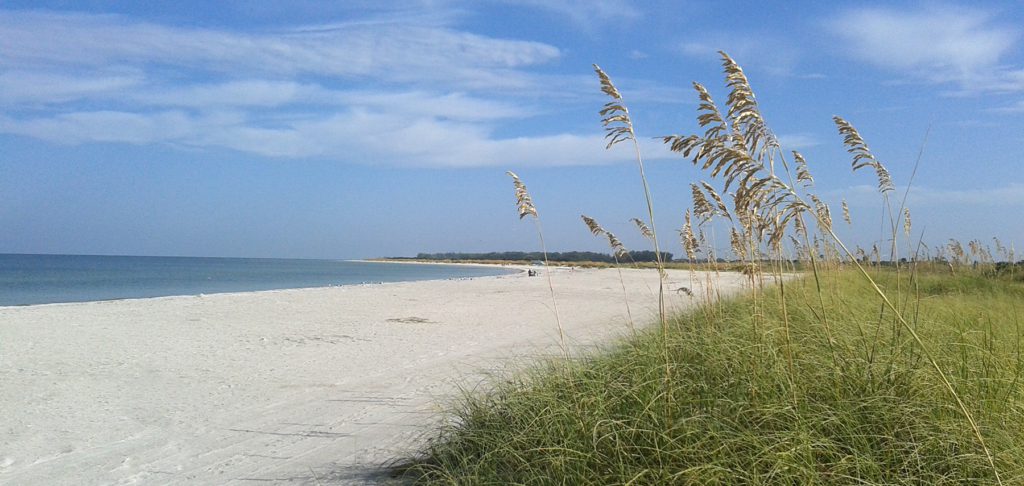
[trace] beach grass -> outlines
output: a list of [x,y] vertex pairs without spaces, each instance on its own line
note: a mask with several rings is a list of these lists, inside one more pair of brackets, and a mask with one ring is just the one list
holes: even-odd
[[[1024,292],[1015,252],[996,239],[994,252],[980,240],[935,245],[914,238],[907,196],[923,154],[923,146],[901,196],[890,174],[852,123],[838,116],[832,119],[852,160],[852,173],[868,172],[875,180],[886,234],[868,250],[845,244],[835,233],[830,206],[817,195],[809,163],[798,151],[786,152],[765,121],[744,71],[724,51],[721,55],[728,96],[721,110],[703,84],[693,83],[700,101],[697,120],[704,134],[663,136],[662,141],[710,177],[690,185],[693,206],[681,212],[680,243],[692,268],[721,272],[715,230],[729,234],[732,268],[748,277],[748,294],[727,300],[711,290],[698,297],[701,305],[684,315],[667,316],[659,291],[659,321],[600,353],[555,360],[494,385],[489,392],[467,394],[420,454],[396,469],[403,477],[424,484],[1024,484],[1024,396],[1020,306]],[[603,92],[611,98],[600,112],[610,146],[633,141],[650,222],[654,214],[634,128],[623,99],[608,75],[595,66]],[[654,227],[635,217],[636,226],[660,254]],[[582,218],[595,237],[608,235],[592,217]],[[853,225],[846,202],[842,203],[843,222]],[[657,271],[663,276],[664,263],[657,258]]]
[[[635,338],[573,362],[572,373],[565,373],[563,363],[535,367],[485,393],[466,395],[452,411],[449,423],[424,448],[423,455],[401,469],[404,476],[423,484],[991,484],[997,480],[985,453],[920,349],[887,312],[879,312],[879,299],[861,277],[847,270],[826,281],[826,310],[832,318],[833,346],[821,336],[816,289],[810,278],[791,282],[785,304],[793,356],[790,369],[783,329],[783,303],[777,290],[769,290],[757,301],[750,297],[731,300],[671,319],[667,344],[660,329],[650,328]],[[893,270],[877,270],[876,280],[915,289],[913,322],[975,418],[1005,484],[1024,483],[1024,396],[1020,306],[1024,299],[1024,285],[974,272],[954,276],[938,271],[897,276]],[[669,349],[672,387],[663,386],[664,349]],[[666,389],[672,393],[673,414],[665,413]]]

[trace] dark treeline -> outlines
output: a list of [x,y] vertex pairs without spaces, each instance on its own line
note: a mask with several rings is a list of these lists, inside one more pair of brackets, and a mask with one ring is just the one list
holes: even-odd
[[[505,251],[503,252],[469,253],[459,252],[431,253],[419,253],[412,259],[423,260],[450,261],[473,260],[508,261],[544,261],[544,254],[539,252]],[[568,252],[552,252],[548,254],[548,260],[552,262],[589,262],[614,263],[615,261],[610,254],[586,251],[572,251]],[[620,257],[620,263],[641,262],[656,262],[654,251],[644,251],[629,251],[629,257]],[[1019,272],[1023,272],[1024,260],[1016,263],[996,262],[992,265],[996,273],[1004,273]],[[862,260],[862,264],[873,266],[892,267],[897,263],[887,260],[868,260]],[[663,262],[673,262],[673,254],[669,252],[662,252]],[[790,264],[797,268],[803,267],[803,262],[796,260],[789,260]],[[708,263],[707,259],[696,259],[691,263],[702,264]],[[946,259],[929,260],[932,263],[947,264]],[[717,258],[717,263],[728,263],[736,261]],[[899,263],[904,266],[910,262],[904,257]],[[397,260],[410,259],[406,257],[390,257]],[[685,262],[689,261],[684,259],[678,262]]]
[[[471,253],[450,252],[446,253],[420,253],[414,258],[422,260],[485,260],[508,261],[544,261],[543,253],[537,252],[505,251],[505,252]],[[569,252],[554,252],[548,253],[548,260],[554,262],[597,262],[614,263],[613,257],[609,254],[585,251],[573,251]],[[655,252],[651,251],[629,251],[629,258],[620,258],[620,260],[640,262],[656,262]],[[672,253],[662,252],[663,261],[672,261]]]

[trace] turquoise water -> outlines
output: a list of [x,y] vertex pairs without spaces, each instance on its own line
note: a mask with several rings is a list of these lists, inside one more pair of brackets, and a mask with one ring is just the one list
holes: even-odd
[[0,306],[89,301],[298,288],[367,283],[430,280],[500,275],[508,271],[498,268],[446,265],[421,265],[323,260],[220,258],[53,255],[0,254]]

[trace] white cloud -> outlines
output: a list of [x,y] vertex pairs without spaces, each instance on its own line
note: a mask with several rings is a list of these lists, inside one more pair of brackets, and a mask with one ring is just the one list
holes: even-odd
[[337,93],[338,100],[350,106],[372,107],[391,113],[405,114],[410,116],[431,117],[461,121],[491,121],[505,119],[524,118],[534,113],[535,109],[522,103],[518,104],[469,96],[463,93],[453,93],[438,95],[418,91],[408,92],[385,92],[368,90]]
[[[166,144],[200,147],[221,147],[262,156],[289,158],[318,157],[353,163],[432,167],[600,165],[630,160],[631,154],[628,150],[605,150],[605,141],[600,134],[585,136],[565,133],[527,137],[495,138],[486,125],[423,116],[413,117],[363,109],[354,109],[342,113],[319,117],[305,117],[260,124],[236,112],[218,112],[198,116],[174,110],[142,114],[105,111],[68,113],[47,118],[17,119],[0,115],[0,132],[34,137],[60,144],[76,144],[88,142],[115,142],[137,144]],[[665,157],[660,147],[650,146],[650,158]]]
[[140,86],[144,80],[140,72],[105,72],[76,75],[67,73],[40,71],[11,70],[0,73],[0,105],[61,103],[98,95],[112,95],[134,87]]
[[[629,151],[606,149],[596,121],[587,135],[526,128],[521,136],[505,132],[509,122],[527,122],[536,115],[555,113],[589,93],[598,97],[597,80],[589,75],[536,74],[535,67],[559,60],[560,50],[544,43],[492,38],[458,31],[433,22],[421,24],[411,20],[374,19],[269,32],[250,32],[162,26],[118,16],[0,11],[0,133],[31,137],[57,144],[111,143],[172,145],[181,147],[229,149],[260,156],[283,158],[321,158],[353,163],[432,167],[594,165],[631,160]],[[632,101],[691,100],[686,89],[668,90],[654,83],[631,79],[626,90]],[[598,20],[630,14],[631,8],[607,1],[588,11]],[[650,159],[667,156],[662,147],[650,147]],[[570,1],[545,6],[556,10],[571,7]]]
[[256,155],[287,158],[318,157],[368,164],[439,166],[600,164],[625,158],[604,150],[599,134],[588,136],[560,133],[515,137],[494,135],[502,121],[527,119],[538,112],[535,99],[588,86],[581,77],[536,76],[529,68],[559,59],[559,49],[543,43],[500,39],[462,32],[432,23],[377,20],[305,27],[274,32],[251,32],[171,27],[135,21],[120,16],[0,11],[0,131],[61,144],[105,143],[162,144],[203,148],[227,148]]
[[844,49],[853,56],[878,66],[906,72],[933,82],[957,84],[961,89],[971,91],[1024,91],[1024,69],[1002,64],[1020,37],[1020,27],[1000,22],[995,13],[977,9],[942,7],[933,7],[928,9],[912,11],[883,8],[864,8],[847,11],[827,25],[843,42]]
[[246,80],[172,88],[160,88],[121,95],[135,102],[145,105],[199,109],[213,107],[249,107],[253,108],[295,106],[370,108],[394,114],[464,121],[490,121],[525,117],[534,112],[532,108],[507,102],[474,96],[464,93],[434,93],[426,91],[333,90],[315,84],[286,81]]
[[146,144],[178,139],[190,133],[194,124],[190,116],[179,111],[170,111],[148,114],[111,111],[95,111],[67,113],[48,118],[22,119],[17,120],[4,116],[0,117],[0,132],[30,136],[53,142],[65,144],[78,144],[84,142],[120,142],[136,144]]
[[332,90],[315,83],[254,79],[184,85],[147,85],[141,75],[135,74],[78,77],[69,75],[28,72],[8,72],[0,74],[0,103],[11,108],[37,107],[41,105],[59,105],[81,100],[100,100],[109,105],[132,105],[201,110],[229,108],[273,108],[299,105],[321,107],[373,107],[391,112],[419,116],[431,116],[467,121],[489,121],[529,116],[537,110],[522,103],[514,103],[476,96],[462,92],[436,93],[428,91]]
[[251,79],[183,86],[156,86],[131,92],[126,95],[129,100],[145,105],[150,105],[195,108],[233,106],[238,107],[276,107],[301,102],[309,102],[316,99],[326,101],[321,95],[325,90],[316,85],[302,84],[292,81],[274,81],[258,79]]
[[277,32],[242,33],[220,30],[177,28],[132,21],[116,16],[22,12],[0,12],[0,52],[4,53],[0,66],[28,68],[61,66],[82,68],[124,64],[145,65],[166,65],[230,75],[241,71],[283,76],[314,75],[356,79],[369,77],[396,82],[443,82],[477,89],[518,88],[533,86],[530,79],[516,69],[557,60],[561,54],[556,47],[537,42],[497,39],[434,26],[351,23]]

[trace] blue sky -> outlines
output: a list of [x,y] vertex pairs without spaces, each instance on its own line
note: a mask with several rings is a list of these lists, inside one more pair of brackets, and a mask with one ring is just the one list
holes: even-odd
[[689,203],[689,184],[707,177],[653,139],[659,135],[697,132],[692,81],[704,83],[719,101],[725,97],[716,50],[725,49],[745,68],[767,120],[787,149],[799,149],[809,161],[820,194],[831,203],[848,200],[857,229],[840,228],[849,242],[867,246],[879,240],[881,206],[870,173],[854,173],[830,117],[840,114],[857,127],[900,186],[905,186],[922,145],[925,153],[908,200],[917,234],[933,245],[954,238],[1024,244],[1024,178],[1020,156],[1024,140],[1024,10],[1018,2],[856,2],[649,2],[549,0],[437,1],[164,2],[42,1],[0,3],[0,252],[218,256],[357,258],[445,251],[536,250],[533,226],[517,219],[506,169],[519,172],[537,203],[549,248],[604,250],[579,221],[580,212],[595,217],[635,249],[645,246],[627,221],[646,212],[632,153],[624,144],[605,151],[597,112],[604,101],[589,65],[598,63],[613,77],[630,107],[646,158],[664,247],[681,255],[673,233]]

